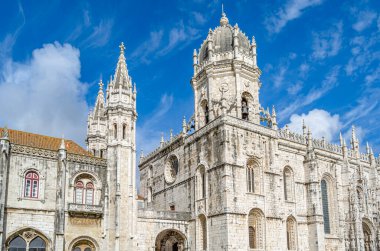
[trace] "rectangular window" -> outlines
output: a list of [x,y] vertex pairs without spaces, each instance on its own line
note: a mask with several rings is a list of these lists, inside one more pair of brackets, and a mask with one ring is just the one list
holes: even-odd
[[330,228],[329,209],[329,202],[327,186],[327,182],[324,180],[322,180],[321,183],[322,202],[323,215],[324,223],[324,229],[325,233],[330,234]]
[[32,192],[32,196],[33,198],[37,198],[38,196],[38,182],[37,180],[33,180]]
[[89,205],[93,205],[93,189],[87,189],[86,194],[86,204]]
[[25,197],[30,197],[31,187],[31,180],[26,180],[25,185]]
[[202,177],[202,198],[205,198],[206,196],[206,184],[205,175],[203,172]]
[[74,201],[78,204],[83,204],[83,189],[79,188],[80,189],[76,189],[76,199],[75,197],[76,201]]

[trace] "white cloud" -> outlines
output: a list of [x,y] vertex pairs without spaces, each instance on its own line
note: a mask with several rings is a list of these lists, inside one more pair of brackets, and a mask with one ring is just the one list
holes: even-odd
[[311,7],[319,5],[324,1],[322,0],[288,0],[284,6],[278,10],[277,10],[275,14],[270,17],[266,20],[266,27],[269,32],[274,33],[278,33],[285,27],[288,22],[297,18],[301,16],[305,10]]
[[351,52],[352,55],[345,67],[346,74],[350,76],[353,75],[355,76],[359,73],[366,73],[373,62],[380,59],[380,52],[377,48],[380,42],[380,33],[376,32],[372,32],[368,37],[360,36],[353,37],[350,42],[350,46],[352,47]]
[[7,125],[11,128],[55,136],[59,137],[63,134],[68,138],[73,139],[84,146],[84,139],[86,132],[86,120],[88,109],[85,96],[87,85],[80,81],[80,68],[79,51],[75,48],[68,44],[62,45],[58,43],[44,45],[42,48],[33,50],[31,59],[25,62],[14,62],[10,58],[1,70],[0,81],[0,125]]
[[296,99],[284,109],[280,112],[280,120],[286,119],[298,109],[310,104],[317,100],[327,93],[336,86],[337,86],[338,82],[337,81],[340,70],[340,66],[334,66],[331,70],[325,77],[325,78],[322,82],[321,86],[317,88],[313,88],[304,96],[300,96]]
[[378,116],[377,114],[379,111],[378,106],[380,98],[380,89],[372,89],[365,91],[358,99],[355,106],[347,111],[344,115],[343,117],[345,122],[345,126],[347,126],[360,119],[364,117],[365,117],[371,113],[373,117],[374,116]]
[[137,58],[143,63],[148,64],[151,62],[150,57],[152,53],[156,52],[156,50],[160,47],[162,40],[163,34],[163,30],[158,30],[160,31],[154,31],[150,33],[149,39],[144,42],[132,52],[131,57],[132,60]]
[[357,18],[357,22],[352,25],[353,29],[359,32],[363,31],[364,30],[370,26],[376,18],[377,17],[377,13],[376,12],[368,11],[362,11],[358,13]]
[[172,28],[169,33],[169,38],[167,46],[165,47],[156,54],[159,56],[163,56],[167,54],[172,51],[175,47],[183,48],[189,44],[192,41],[199,38],[200,35],[198,30],[188,25],[184,25],[183,21],[181,21],[177,26]]
[[193,15],[196,23],[200,25],[203,25],[207,20],[202,13],[198,12],[193,12]]
[[279,68],[277,73],[273,75],[273,78],[274,86],[277,88],[281,86],[283,84],[286,72],[287,72],[288,68],[287,66],[280,66],[280,68]]
[[111,37],[112,30],[113,24],[113,20],[109,19],[104,19],[106,20],[101,20],[97,26],[94,26],[92,32],[82,43],[84,45],[92,48],[101,47],[107,44]]
[[380,80],[380,66],[378,66],[377,69],[374,70],[369,74],[365,77],[366,84],[371,84],[375,82],[375,81],[379,82]]
[[287,92],[291,95],[294,95],[298,94],[301,90],[303,86],[303,83],[301,82],[296,82],[296,83],[287,88]]
[[302,133],[302,124],[304,120],[306,126],[310,128],[313,138],[320,138],[325,137],[326,140],[331,141],[338,136],[341,128],[341,124],[340,120],[339,115],[335,114],[334,115],[324,110],[318,109],[314,109],[305,114],[297,115],[299,114],[293,114],[290,118],[289,129],[298,133]]
[[338,22],[332,29],[319,33],[314,33],[313,36],[313,52],[312,57],[316,59],[323,59],[329,57],[331,57],[337,55],[341,47],[342,43],[342,38],[343,28],[342,30],[343,25],[342,22]]
[[26,22],[26,21],[23,8],[20,2],[18,2],[19,15],[21,16],[22,20],[22,22],[14,32],[12,33],[7,34],[4,39],[0,42],[0,65],[4,63],[9,56],[18,37],[20,33]]

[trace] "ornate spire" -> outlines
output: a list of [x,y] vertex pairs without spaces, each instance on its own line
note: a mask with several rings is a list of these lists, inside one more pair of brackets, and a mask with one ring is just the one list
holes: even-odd
[[122,42],[119,47],[120,49],[120,53],[119,58],[116,69],[114,79],[114,88],[118,88],[120,84],[121,86],[130,88],[131,86],[131,82],[128,73],[125,56],[124,57],[125,47],[123,42]]
[[220,20],[220,26],[226,26],[229,22],[229,21],[227,17],[225,12],[224,11],[224,7],[222,3],[222,16]]
[[99,88],[98,95],[96,101],[94,110],[93,115],[94,118],[100,117],[104,115],[105,104],[104,97],[103,87],[104,85],[102,81],[102,79],[100,79],[99,84]]
[[357,148],[357,151],[359,146],[358,143],[359,143],[357,138],[356,133],[355,126],[352,126],[352,133],[351,144],[353,149],[356,150]]

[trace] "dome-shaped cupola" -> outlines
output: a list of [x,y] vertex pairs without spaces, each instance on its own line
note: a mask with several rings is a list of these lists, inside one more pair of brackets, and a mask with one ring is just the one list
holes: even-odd
[[238,53],[248,55],[252,54],[250,48],[251,48],[249,39],[240,29],[236,24],[234,27],[229,24],[229,20],[224,12],[222,12],[222,16],[220,20],[220,25],[213,30],[210,29],[207,37],[204,41],[199,51],[198,61],[200,65],[203,62],[212,60],[214,61],[218,61],[218,59],[225,59],[222,54],[228,57],[236,58]]

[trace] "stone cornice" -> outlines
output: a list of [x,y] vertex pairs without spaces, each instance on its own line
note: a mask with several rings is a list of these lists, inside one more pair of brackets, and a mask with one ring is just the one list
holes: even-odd
[[[32,156],[51,159],[53,160],[57,160],[58,158],[58,151],[53,151],[44,149],[36,148],[25,146],[12,144],[11,151],[12,153],[24,155],[28,156]],[[76,162],[88,164],[98,165],[103,166],[107,166],[107,161],[108,160],[95,157],[72,154],[68,153],[67,156],[67,160],[70,162]]]

